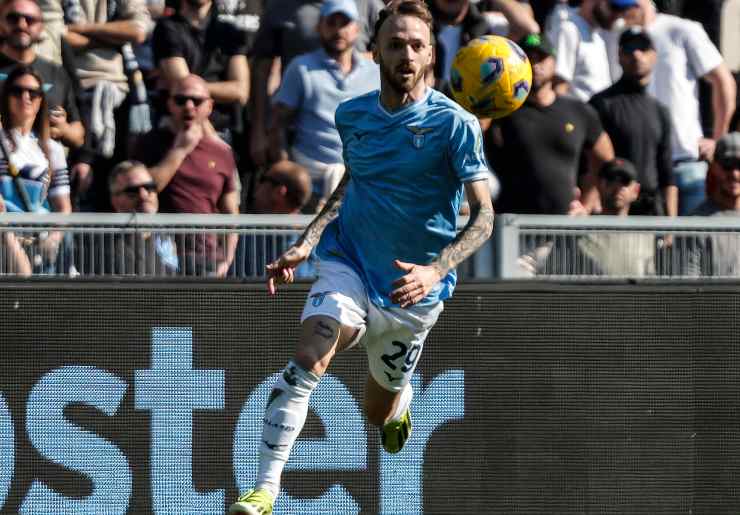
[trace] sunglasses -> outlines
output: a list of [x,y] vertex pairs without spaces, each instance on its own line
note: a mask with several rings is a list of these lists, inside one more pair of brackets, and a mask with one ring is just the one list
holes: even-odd
[[134,197],[139,195],[141,188],[143,188],[149,193],[154,193],[157,189],[156,185],[154,181],[150,181],[142,184],[132,185],[120,190],[114,194],[118,195],[123,194],[132,197]]
[[42,97],[43,91],[39,88],[30,88],[18,85],[12,85],[9,89],[9,94],[14,97],[18,98],[22,98],[23,94],[27,93],[32,100],[36,100]]
[[41,18],[30,15],[17,12],[11,12],[6,15],[5,19],[8,23],[12,25],[18,25],[22,18],[24,20],[27,26],[31,26],[41,22]]
[[181,107],[186,105],[188,101],[192,101],[193,105],[197,108],[204,102],[209,99],[204,97],[196,97],[184,95],[174,95],[172,98],[175,104]]

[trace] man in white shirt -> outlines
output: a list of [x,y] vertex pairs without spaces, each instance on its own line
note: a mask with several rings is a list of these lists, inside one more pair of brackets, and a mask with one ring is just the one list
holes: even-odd
[[[640,14],[634,21],[644,27],[654,42],[657,53],[657,61],[649,88],[649,92],[669,108],[673,124],[672,152],[674,164],[674,174],[679,191],[679,216],[693,211],[705,199],[705,180],[708,166],[707,162],[712,160],[716,140],[727,132],[730,120],[735,109],[736,87],[734,80],[721,55],[699,23],[675,16],[658,13],[650,0],[639,0]],[[701,122],[698,91],[699,79],[707,80],[711,86],[714,123],[711,139],[704,137]]]
[[617,18],[626,10],[637,5],[637,0],[584,0],[579,7],[560,7],[555,9],[548,19],[546,29],[548,37],[553,43],[558,58],[556,72],[557,77],[556,90],[559,94],[567,94],[586,102],[596,93],[609,87],[613,81],[610,69],[608,49],[609,30]]

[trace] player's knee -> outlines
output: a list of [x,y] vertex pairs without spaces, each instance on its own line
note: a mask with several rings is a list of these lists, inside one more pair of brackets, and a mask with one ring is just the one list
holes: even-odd
[[301,338],[294,360],[302,367],[319,375],[323,375],[337,350],[337,343],[339,339],[339,323],[327,317],[318,316],[307,319],[303,324]]

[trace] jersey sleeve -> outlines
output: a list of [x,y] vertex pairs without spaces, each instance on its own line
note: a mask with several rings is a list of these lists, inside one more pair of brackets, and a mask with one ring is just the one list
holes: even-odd
[[184,53],[183,49],[182,40],[175,24],[166,19],[160,19],[157,23],[153,32],[152,39],[152,47],[155,63],[158,65],[161,60],[173,57],[184,57]]
[[488,178],[488,165],[484,154],[481,128],[477,120],[472,117],[455,116],[452,131],[450,136],[449,149],[450,164],[455,175],[462,182],[468,182]]

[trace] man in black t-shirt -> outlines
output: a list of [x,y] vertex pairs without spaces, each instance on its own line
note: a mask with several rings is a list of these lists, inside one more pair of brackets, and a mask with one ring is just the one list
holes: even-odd
[[[533,70],[532,90],[525,104],[511,115],[497,122],[489,133],[489,158],[501,182],[501,193],[496,204],[496,212],[526,214],[569,214],[599,212],[600,206],[596,174],[603,164],[614,158],[614,152],[608,136],[603,130],[597,114],[592,107],[574,99],[557,96],[553,88],[553,79],[555,75],[555,58],[553,48],[543,35],[531,34],[519,42],[531,61]],[[586,152],[590,166],[583,176],[579,178],[579,164],[582,152]]]
[[172,84],[191,74],[199,75],[207,82],[209,93],[214,102],[214,108],[210,120],[217,132],[227,143],[232,144],[232,132],[241,133],[241,112],[249,96],[249,70],[247,60],[247,34],[233,23],[220,20],[216,7],[211,0],[182,0],[173,17],[159,19],[153,34],[152,43],[155,63],[164,78]]
[[43,30],[42,11],[34,0],[11,0],[0,7],[0,30],[4,36],[0,43],[0,85],[6,79],[12,69],[21,64],[32,66],[42,79],[50,112],[51,136],[73,149],[81,146],[84,142],[85,131],[81,119],[76,94],[78,87],[64,68],[37,55],[34,46],[38,41]]
[[676,216],[678,211],[678,189],[674,181],[671,142],[672,123],[668,109],[646,91],[648,86],[657,57],[652,38],[639,27],[633,27],[624,31],[619,40],[619,60],[624,73],[617,83],[592,97],[590,102],[598,112],[602,122],[614,145],[616,154],[627,159],[635,164],[641,189],[640,196],[631,209],[632,214],[643,215]]

